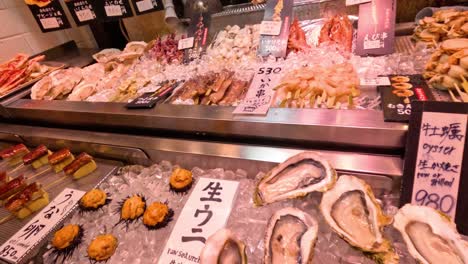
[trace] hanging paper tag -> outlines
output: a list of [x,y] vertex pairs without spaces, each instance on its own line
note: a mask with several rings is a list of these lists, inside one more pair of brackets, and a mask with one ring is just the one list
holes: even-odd
[[281,30],[282,22],[280,21],[262,21],[260,29],[260,34],[263,35],[269,35],[276,36],[280,34]]
[[194,45],[194,37],[189,37],[191,38],[180,39],[178,43],[178,50],[182,50],[192,48]]

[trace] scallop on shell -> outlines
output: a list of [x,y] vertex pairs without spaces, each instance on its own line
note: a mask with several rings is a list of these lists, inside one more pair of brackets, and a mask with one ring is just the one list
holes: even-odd
[[200,257],[200,264],[247,264],[247,258],[245,250],[246,247],[244,243],[237,239],[231,231],[227,229],[220,229],[214,234],[208,238],[202,251]]
[[307,264],[312,262],[314,247],[317,239],[318,229],[317,221],[310,215],[298,209],[289,207],[279,210],[270,218],[265,239],[265,250],[264,263],[269,264],[284,263],[291,264],[289,263]]
[[314,191],[325,191],[329,189],[335,184],[337,176],[336,172],[328,162],[319,155],[313,152],[303,152],[291,157],[284,162],[276,166],[261,179],[258,184],[255,192],[254,199],[255,204],[259,206],[291,198],[295,198],[304,196]]
[[456,225],[446,216],[434,209],[429,207],[413,205],[407,204],[400,209],[395,216],[393,226],[401,233],[404,240],[410,253],[418,262],[423,264],[442,263],[455,263],[459,264],[468,263],[468,243],[462,239],[456,229]]
[[398,256],[394,251],[389,241],[383,237],[383,227],[391,223],[391,218],[384,215],[380,206],[376,200],[370,186],[364,181],[352,176],[342,175],[332,189],[324,193],[320,205],[320,209],[326,221],[337,234],[353,246],[365,252],[370,253],[369,256],[375,260],[385,263],[398,263]]

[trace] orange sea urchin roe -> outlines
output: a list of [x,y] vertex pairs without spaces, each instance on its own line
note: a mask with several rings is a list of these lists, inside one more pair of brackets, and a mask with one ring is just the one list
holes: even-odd
[[55,233],[52,242],[52,244],[55,248],[59,249],[63,249],[69,247],[73,241],[78,235],[81,228],[77,225],[67,225],[62,228]]
[[166,204],[158,202],[156,202],[147,207],[147,208],[143,216],[143,220],[144,224],[150,226],[154,226],[158,224],[163,222],[166,217],[169,213],[169,208]]
[[105,235],[100,235],[95,238],[90,244],[87,251],[89,258],[93,259],[97,261],[101,261],[109,259],[114,253],[117,247],[117,239],[112,235],[109,234]]
[[107,198],[107,194],[101,190],[97,189],[92,189],[83,196],[80,201],[81,205],[87,208],[97,208],[105,204]]
[[175,189],[182,189],[188,186],[192,183],[192,179],[193,180],[191,171],[186,170],[184,169],[178,168],[173,171],[173,172],[170,178],[170,185]]
[[134,195],[126,200],[123,205],[121,213],[121,219],[126,220],[131,219],[135,219],[142,215],[144,213],[145,209],[145,203],[143,200],[143,198],[137,195]]

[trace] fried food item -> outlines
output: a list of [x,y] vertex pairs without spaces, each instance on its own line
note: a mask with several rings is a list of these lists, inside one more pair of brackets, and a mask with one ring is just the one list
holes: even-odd
[[167,204],[162,203],[158,202],[154,202],[149,206],[147,207],[143,216],[143,222],[147,227],[152,228],[160,228],[166,226],[172,218],[173,214],[173,211],[169,208]]
[[410,80],[410,78],[405,76],[395,76],[390,79],[394,82],[401,83],[408,83]]
[[87,250],[88,256],[91,259],[97,261],[103,261],[108,259],[114,254],[116,249],[118,245],[118,241],[117,238],[110,234],[106,234],[104,235],[100,235],[95,238],[90,244]]
[[392,84],[392,86],[394,89],[401,90],[407,90],[412,88],[413,86],[412,84],[408,83],[396,83]]
[[193,179],[192,172],[181,168],[176,168],[173,172],[170,178],[170,189],[176,192],[184,192],[188,191],[191,187],[193,182]]
[[133,220],[139,218],[145,211],[146,204],[144,200],[141,196],[137,195],[135,195],[125,200],[121,210],[121,220]]
[[64,148],[48,156],[49,164],[53,167],[55,172],[58,173],[62,171],[65,167],[72,163],[75,158],[74,157],[70,150],[66,148]]
[[96,209],[106,204],[107,196],[107,194],[103,191],[99,189],[93,189],[89,191],[81,198],[79,203],[82,208],[89,209]]
[[74,179],[78,179],[86,176],[90,174],[97,169],[97,165],[93,159],[93,157],[88,154],[83,152],[84,153],[79,154],[75,160],[64,168],[64,172],[68,175],[73,175]]
[[52,242],[52,246],[59,250],[62,250],[74,245],[73,244],[79,236],[80,230],[81,230],[80,226],[72,224],[68,225],[67,225],[60,229],[54,234]]

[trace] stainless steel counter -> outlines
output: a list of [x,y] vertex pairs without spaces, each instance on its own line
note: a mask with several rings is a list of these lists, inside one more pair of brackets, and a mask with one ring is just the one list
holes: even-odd
[[347,147],[369,148],[385,150],[403,150],[407,128],[407,124],[383,122],[383,113],[379,111],[355,110],[302,109],[287,109],[271,108],[267,116],[240,116],[232,114],[233,107],[161,105],[149,110],[127,110],[124,104],[116,103],[101,103],[54,101],[35,101],[27,99],[20,99],[7,104],[6,109],[10,117],[17,121],[31,121],[54,125],[79,127],[87,129],[126,129],[148,131],[171,131],[171,135],[183,134],[205,139],[210,136],[216,136],[231,140],[237,138],[259,140],[263,142],[280,141],[284,143],[305,144],[311,145],[318,144],[336,148]]

